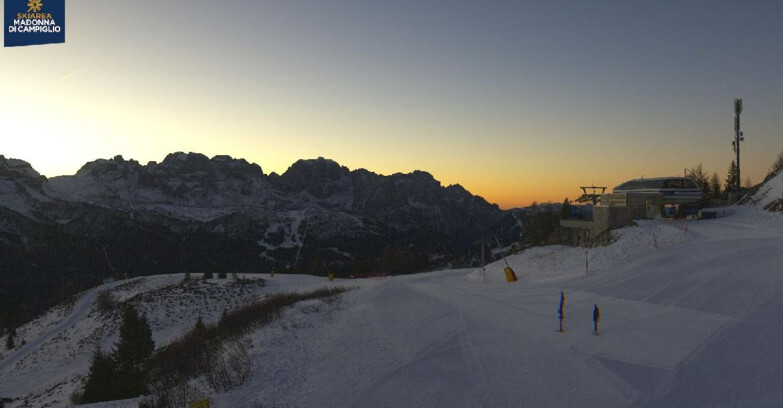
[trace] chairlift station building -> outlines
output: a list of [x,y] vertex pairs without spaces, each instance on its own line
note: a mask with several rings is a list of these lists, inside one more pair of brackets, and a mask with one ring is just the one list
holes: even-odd
[[[570,230],[568,240],[571,244],[576,246],[592,242],[610,230],[629,225],[636,219],[661,219],[661,207],[669,204],[680,205],[699,201],[702,197],[702,191],[693,180],[683,177],[662,177],[656,178],[630,180],[614,188],[612,193],[600,194],[600,200],[593,208],[593,220],[560,220],[560,226]],[[585,192],[584,198],[589,195]],[[596,197],[592,196],[594,202]]]

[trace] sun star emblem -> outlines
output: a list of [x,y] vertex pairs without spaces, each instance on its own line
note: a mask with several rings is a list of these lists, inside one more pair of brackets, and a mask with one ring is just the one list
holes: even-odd
[[42,6],[42,1],[40,0],[30,0],[27,4],[29,8],[27,12],[37,12],[41,10]]

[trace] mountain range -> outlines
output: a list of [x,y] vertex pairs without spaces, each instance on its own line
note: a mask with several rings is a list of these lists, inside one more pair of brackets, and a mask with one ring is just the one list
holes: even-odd
[[25,161],[0,156],[0,293],[0,322],[6,325],[17,316],[33,316],[55,302],[110,278],[180,272],[267,272],[273,270],[317,274],[335,273],[345,275],[385,273],[389,274],[408,273],[449,265],[467,265],[479,258],[478,240],[496,237],[505,243],[519,236],[518,223],[512,214],[456,185],[445,186],[424,171],[385,176],[363,169],[351,170],[329,159],[298,160],[284,174],[265,174],[261,167],[243,159],[179,152],[168,155],[162,162],[141,163],[118,156],[86,163],[75,175],[46,178]]

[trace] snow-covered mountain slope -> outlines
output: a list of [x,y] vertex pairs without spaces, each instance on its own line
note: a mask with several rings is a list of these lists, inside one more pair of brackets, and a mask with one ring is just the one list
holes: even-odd
[[[585,249],[552,247],[524,251],[507,259],[521,280],[511,284],[504,282],[503,260],[481,269],[448,270],[418,275],[344,282],[360,287],[343,295],[343,306],[329,314],[311,313],[302,306],[289,309],[277,323],[252,332],[253,377],[246,385],[222,394],[212,393],[213,407],[433,407],[563,407],[631,407],[736,406],[775,407],[783,405],[783,314],[783,216],[748,207],[738,207],[734,215],[714,220],[646,222],[619,230],[614,244],[588,251],[589,270],[585,271]],[[97,327],[101,322],[77,301],[70,315],[63,310],[25,329],[29,347],[22,356],[5,354],[0,365],[0,396],[50,395],[34,401],[42,403],[67,395],[86,365],[82,355],[34,361],[39,347],[54,347],[52,338],[73,345],[80,327]],[[168,290],[172,297],[164,307],[146,306],[148,316],[173,316],[171,325],[155,324],[155,340],[162,342],[178,330],[190,327],[194,318],[188,295]],[[322,279],[300,276],[273,277],[257,294],[274,291],[273,286],[308,288],[326,283]],[[179,277],[155,277],[126,288],[124,298],[178,281]],[[557,314],[561,290],[566,291],[565,332],[559,334]],[[600,336],[592,335],[592,308],[596,303],[601,309]],[[132,406],[133,400],[97,407]],[[59,323],[72,321],[73,312],[80,316],[74,327]],[[63,391],[43,392],[60,383]],[[102,345],[112,341],[107,329]],[[152,297],[135,296],[142,304]],[[178,295],[186,306],[178,306]]]
[[142,210],[153,211],[177,218],[208,221],[244,208],[262,207],[268,200],[274,200],[276,196],[268,185],[261,168],[242,159],[233,159],[227,156],[217,156],[211,159],[196,153],[175,153],[167,156],[160,164],[152,162],[144,166],[133,160],[124,160],[120,155],[110,160],[100,159],[86,164],[73,176],[63,176],[52,178],[45,183],[44,190],[49,196],[68,201],[84,202],[121,210]]
[[767,178],[753,195],[745,200],[745,203],[768,211],[779,212],[783,212],[783,171],[779,171],[776,173],[771,175]]
[[[0,159],[0,206],[28,216],[36,203],[25,203],[24,196],[34,200],[95,206],[134,217],[149,219],[173,218],[169,224],[179,221],[219,224],[223,217],[239,214],[269,224],[284,222],[291,211],[305,211],[329,219],[329,223],[341,226],[344,214],[363,220],[358,226],[351,220],[346,226],[365,236],[388,232],[407,233],[423,227],[437,233],[469,232],[466,228],[486,228],[495,224],[504,216],[501,210],[457,185],[444,187],[427,172],[417,171],[410,174],[379,175],[363,169],[351,171],[329,159],[301,160],[295,163],[282,175],[265,175],[258,165],[226,156],[206,157],[200,153],[178,153],[169,154],[161,163],[151,162],[145,165],[118,156],[112,159],[100,159],[86,164],[74,176],[59,176],[47,180],[39,176],[26,162],[14,159]],[[37,180],[37,190],[32,193],[15,188],[20,178]],[[322,231],[315,224],[310,238],[317,238],[320,233],[329,234],[329,230]],[[236,231],[236,227],[222,223],[218,229]],[[67,224],[68,218],[56,220]]]
[[[428,173],[420,171],[384,176],[362,169],[352,171],[328,159],[298,160],[284,174],[264,174],[260,166],[226,156],[207,157],[197,153],[172,153],[161,162],[144,164],[118,157],[89,162],[74,175],[46,179],[21,160],[0,158],[0,262],[8,266],[0,272],[0,284],[12,294],[0,297],[0,328],[10,324],[2,316],[15,315],[15,320],[26,321],[50,306],[55,292],[53,281],[69,283],[81,291],[110,277],[189,272],[200,273],[217,266],[230,271],[253,272],[294,268],[301,273],[324,273],[325,264],[333,272],[348,275],[367,265],[400,269],[409,265],[397,265],[410,259],[423,260],[415,271],[430,267],[429,260],[467,266],[479,251],[474,242],[483,236],[497,236],[506,243],[515,237],[513,216],[457,185],[444,187]],[[23,286],[21,276],[32,276],[31,287]],[[24,300],[16,296],[24,291],[38,298]],[[387,256],[380,262],[383,251],[407,256]]]
[[[14,406],[69,406],[69,395],[81,386],[83,378],[88,370],[91,356],[96,347],[109,351],[118,338],[119,305],[128,303],[147,316],[157,347],[165,346],[193,327],[199,315],[208,324],[216,322],[224,311],[284,290],[310,290],[326,286],[326,279],[300,275],[278,275],[274,278],[239,275],[240,280],[226,279],[213,279],[203,282],[197,274],[188,282],[183,281],[184,273],[137,278],[105,284],[80,295],[72,305],[60,306],[20,328],[15,339],[17,344],[25,343],[11,351],[3,349],[0,353],[0,398],[15,398]],[[101,313],[95,302],[100,292],[109,292],[117,305],[113,313]],[[1,338],[5,345],[6,336]]]
[[[783,332],[783,319],[778,312],[783,306],[783,218],[749,209],[739,209],[733,217],[697,222],[645,223],[619,231],[617,242],[604,249],[590,250],[593,264],[588,274],[582,273],[584,250],[550,249],[563,257],[539,253],[514,255],[510,260],[521,280],[513,285],[501,281],[503,261],[487,267],[488,282],[476,278],[480,271],[456,270],[383,280],[375,286],[346,295],[347,307],[330,322],[315,322],[313,327],[293,332],[256,332],[257,344],[272,344],[259,353],[253,384],[214,398],[219,406],[245,407],[256,401],[270,406],[427,407],[490,407],[772,406],[783,404],[783,356],[778,345]],[[566,333],[556,333],[560,289],[566,291]],[[593,336],[591,313],[594,303],[602,309],[601,336]]]
[[0,203],[6,208],[11,211],[21,214],[26,217],[35,220],[39,218],[37,203],[52,201],[41,190],[45,179],[26,162],[16,159],[7,159],[0,154]]

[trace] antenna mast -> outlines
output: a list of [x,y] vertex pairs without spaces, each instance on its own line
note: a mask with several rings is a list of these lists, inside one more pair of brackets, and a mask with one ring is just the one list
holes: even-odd
[[736,190],[739,195],[741,185],[740,168],[740,142],[744,140],[743,133],[740,129],[740,115],[742,111],[742,99],[734,99],[734,104],[735,116],[734,120],[735,134],[735,139],[732,144],[733,144],[734,151],[736,154],[737,178],[736,183]]

